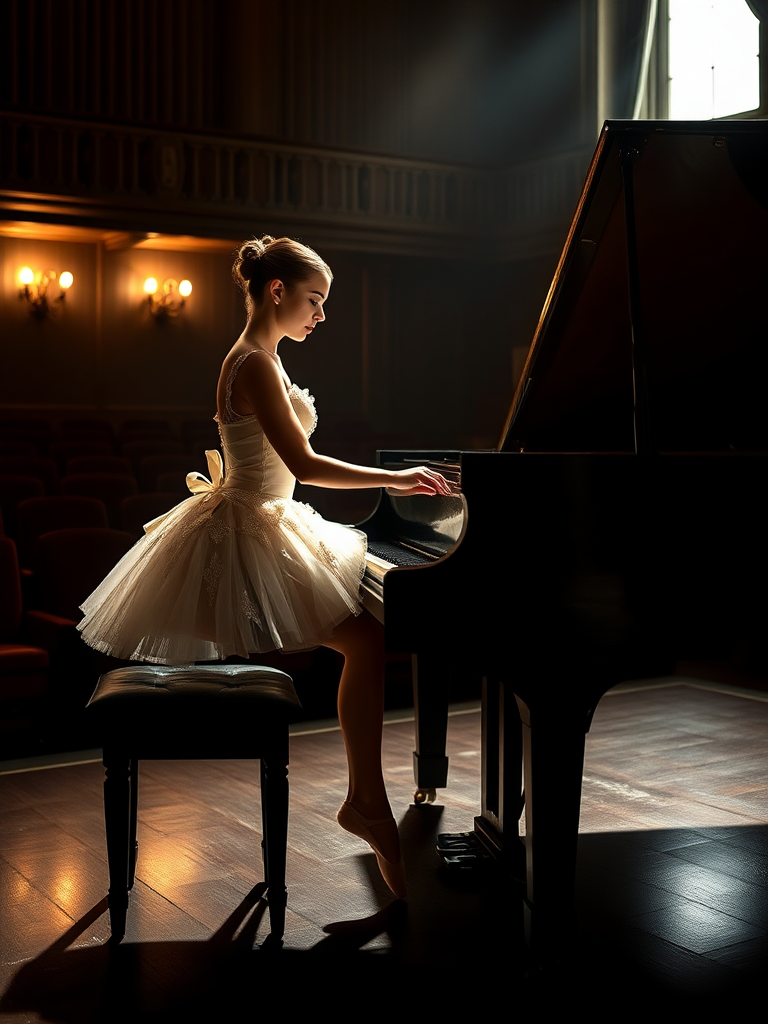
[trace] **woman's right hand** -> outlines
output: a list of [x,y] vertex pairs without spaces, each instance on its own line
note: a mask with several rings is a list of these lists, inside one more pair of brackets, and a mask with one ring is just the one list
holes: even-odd
[[386,488],[387,493],[395,496],[418,495],[449,495],[453,493],[453,489],[450,483],[439,473],[425,466],[421,466],[416,468],[401,470],[393,472],[391,481]]

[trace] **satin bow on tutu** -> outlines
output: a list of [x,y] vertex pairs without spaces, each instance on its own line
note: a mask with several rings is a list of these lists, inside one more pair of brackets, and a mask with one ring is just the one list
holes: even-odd
[[[205,452],[210,479],[195,470],[186,475],[186,484],[192,495],[197,495],[214,492],[220,488],[223,482],[224,474],[222,457],[218,450],[209,450]],[[176,506],[147,523],[143,528],[146,535],[153,532],[187,500],[186,498]]]
[[191,472],[186,476],[186,483],[188,488],[193,494],[197,494],[217,490],[223,482],[223,462],[219,450],[209,450],[205,452],[210,480],[197,471]]

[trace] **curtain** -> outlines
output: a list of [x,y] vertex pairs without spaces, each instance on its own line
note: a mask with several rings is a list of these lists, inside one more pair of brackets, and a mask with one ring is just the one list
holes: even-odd
[[[657,0],[601,0],[599,11],[599,94],[600,118],[639,118],[657,13]],[[768,0],[761,0],[765,5]]]

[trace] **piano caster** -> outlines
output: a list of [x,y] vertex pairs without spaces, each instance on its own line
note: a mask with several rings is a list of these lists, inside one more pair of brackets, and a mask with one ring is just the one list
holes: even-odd
[[435,803],[437,794],[435,788],[420,788],[414,792],[414,804]]

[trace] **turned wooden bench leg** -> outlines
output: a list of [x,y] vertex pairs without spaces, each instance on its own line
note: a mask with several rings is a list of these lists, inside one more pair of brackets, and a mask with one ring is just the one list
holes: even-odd
[[[132,763],[125,751],[105,748],[103,762],[105,770],[104,795],[105,823],[109,878],[108,902],[112,942],[120,942],[125,934],[129,892],[132,882],[129,876],[131,857],[129,847],[131,834],[135,837],[135,821],[132,829],[131,816]],[[135,869],[135,856],[132,863]]]
[[262,845],[265,877],[270,918],[270,926],[273,939],[280,940],[284,936],[287,899],[286,874],[289,795],[288,772],[288,748],[286,743],[284,752],[262,759],[260,768],[261,786],[263,838]]

